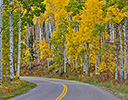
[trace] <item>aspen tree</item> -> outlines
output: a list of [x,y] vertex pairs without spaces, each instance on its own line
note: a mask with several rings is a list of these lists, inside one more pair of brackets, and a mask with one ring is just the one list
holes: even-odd
[[118,26],[116,26],[116,33],[115,31],[116,43],[115,45],[116,49],[115,56],[116,61],[114,62],[116,62],[116,66],[115,71],[116,69],[115,74],[115,79],[118,80],[118,45],[117,41],[118,37],[117,30],[118,30]]
[[21,52],[21,9],[20,7],[19,16],[19,38],[18,51],[18,64],[17,73],[19,77],[20,75],[20,64]]
[[122,34],[122,23],[119,23],[119,28],[120,40],[120,79],[122,82],[123,78],[123,47]]
[[3,60],[2,55],[2,31],[3,25],[1,24],[3,24],[2,20],[3,10],[3,0],[0,0],[0,80],[2,80],[3,73],[2,75],[3,72],[2,67],[3,63],[2,65],[2,58]]
[[11,78],[10,76],[12,82],[13,80],[13,73],[14,75],[13,68],[13,15],[12,6],[14,5],[11,4],[12,2],[11,0],[10,4],[10,74]]
[[126,81],[127,77],[127,17],[125,17],[125,27],[124,40],[125,45],[124,49],[125,53],[125,63],[124,61],[125,65],[125,71],[124,78]]

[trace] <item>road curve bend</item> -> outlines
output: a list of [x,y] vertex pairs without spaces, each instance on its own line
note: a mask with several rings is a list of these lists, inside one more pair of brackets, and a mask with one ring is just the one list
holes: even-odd
[[52,79],[45,78],[31,77],[21,77],[21,80],[25,80],[37,84],[37,87],[19,96],[9,99],[10,100],[122,100],[122,99],[111,93],[98,87],[91,85],[78,82],[64,80]]

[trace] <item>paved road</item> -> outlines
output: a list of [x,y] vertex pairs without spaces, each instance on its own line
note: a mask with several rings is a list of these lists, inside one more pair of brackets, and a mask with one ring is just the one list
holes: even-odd
[[28,92],[21,95],[13,98],[9,100],[122,100],[122,99],[104,90],[94,86],[87,84],[77,82],[62,80],[52,79],[44,78],[28,77],[21,77],[22,80],[26,80],[34,83],[37,84],[37,87],[33,89]]

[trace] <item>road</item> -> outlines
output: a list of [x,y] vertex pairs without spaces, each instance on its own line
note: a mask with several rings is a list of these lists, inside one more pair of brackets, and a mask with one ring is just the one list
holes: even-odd
[[37,84],[37,87],[19,96],[13,98],[8,100],[122,100],[122,99],[107,91],[95,86],[78,82],[63,80],[51,79],[45,78],[29,77],[21,77],[21,80],[25,80]]

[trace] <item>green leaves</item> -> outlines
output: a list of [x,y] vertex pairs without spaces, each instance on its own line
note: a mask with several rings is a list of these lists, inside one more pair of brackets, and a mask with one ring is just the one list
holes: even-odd
[[82,8],[84,5],[84,3],[82,2],[79,1],[81,0],[70,0],[68,4],[65,8],[67,12],[68,12],[70,17],[75,16],[75,15],[80,13],[80,10],[82,10]]

